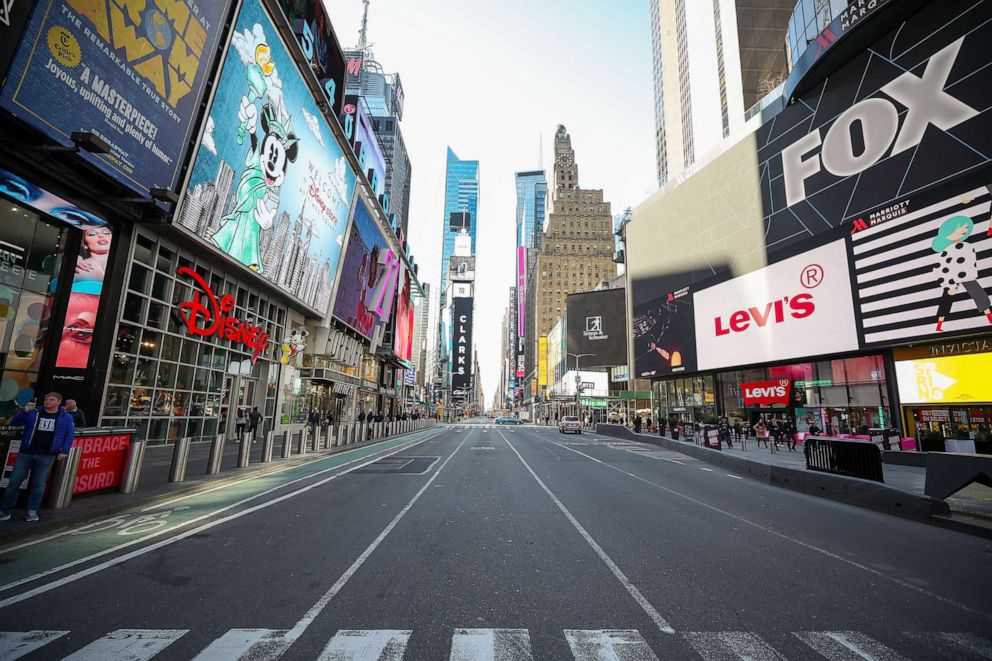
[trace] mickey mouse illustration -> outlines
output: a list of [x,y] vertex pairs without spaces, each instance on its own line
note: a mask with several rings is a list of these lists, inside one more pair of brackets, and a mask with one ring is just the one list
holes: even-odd
[[281,342],[282,354],[280,361],[284,365],[288,364],[290,360],[294,358],[306,348],[306,339],[310,333],[304,329],[293,329],[288,337]]
[[245,167],[237,187],[232,210],[221,219],[221,226],[211,238],[212,242],[222,250],[258,273],[263,273],[260,245],[260,232],[272,227],[278,210],[281,187],[285,180],[288,163],[295,162],[298,151],[298,138],[290,128],[291,118],[287,116],[281,104],[277,107],[266,101],[260,109],[262,136],[256,134],[259,112],[255,105],[258,101],[266,98],[267,86],[266,78],[276,69],[267,44],[258,44],[255,53],[255,61],[248,65],[246,74],[249,90],[241,99],[238,115],[240,123],[237,141],[241,145],[246,134],[250,140],[250,148],[246,156]]

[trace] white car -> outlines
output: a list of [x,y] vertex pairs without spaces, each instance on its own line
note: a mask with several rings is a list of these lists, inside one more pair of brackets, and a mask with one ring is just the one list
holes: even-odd
[[559,428],[560,433],[564,433],[573,432],[577,434],[581,434],[581,424],[577,416],[565,416],[560,419]]

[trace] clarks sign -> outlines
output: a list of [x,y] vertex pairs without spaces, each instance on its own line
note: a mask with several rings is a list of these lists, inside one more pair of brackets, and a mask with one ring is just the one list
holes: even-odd
[[259,327],[248,322],[239,320],[229,315],[235,306],[235,300],[233,296],[225,294],[218,299],[203,277],[187,267],[180,267],[177,272],[179,276],[188,278],[200,291],[194,290],[193,299],[179,304],[179,315],[191,335],[220,338],[242,344],[252,352],[252,365],[260,355],[268,346],[270,336]]
[[776,381],[746,382],[741,384],[741,393],[745,406],[756,406],[789,405],[790,385],[789,380],[779,380]]

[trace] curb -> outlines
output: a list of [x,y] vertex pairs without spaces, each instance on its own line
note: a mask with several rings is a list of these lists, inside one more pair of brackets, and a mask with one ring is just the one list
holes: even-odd
[[[371,440],[360,441],[346,445],[315,451],[309,451],[303,455],[295,454],[285,460],[274,458],[272,462],[250,464],[247,468],[236,468],[213,479],[201,479],[194,483],[167,492],[140,496],[140,486],[134,498],[126,501],[71,513],[54,520],[44,517],[39,522],[16,529],[0,533],[0,549],[13,542],[42,533],[58,532],[94,518],[109,516],[123,511],[152,506],[159,502],[192,495],[249,478],[259,477],[316,461],[351,450],[372,446],[388,441],[419,433],[442,429],[441,424],[410,432]],[[103,496],[111,494],[125,496],[116,492],[104,492]],[[101,494],[97,492],[92,498],[99,498]]]
[[992,538],[992,526],[980,521],[972,521],[966,516],[954,515],[945,501],[906,491],[868,480],[766,464],[749,459],[725,454],[720,451],[661,436],[637,434],[623,426],[599,423],[595,432],[610,437],[642,442],[672,450],[752,479],[778,487],[855,506],[981,537]]

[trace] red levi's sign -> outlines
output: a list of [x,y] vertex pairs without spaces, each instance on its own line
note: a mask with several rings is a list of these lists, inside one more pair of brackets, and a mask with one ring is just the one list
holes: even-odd
[[74,495],[118,487],[121,482],[128,448],[132,440],[132,433],[117,433],[111,434],[76,437],[73,447],[82,447],[82,452],[73,491]]
[[740,385],[742,396],[745,406],[758,405],[758,406],[789,405],[790,399],[791,381],[787,380],[752,382],[747,382]]

